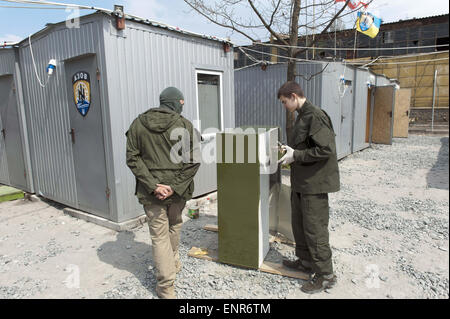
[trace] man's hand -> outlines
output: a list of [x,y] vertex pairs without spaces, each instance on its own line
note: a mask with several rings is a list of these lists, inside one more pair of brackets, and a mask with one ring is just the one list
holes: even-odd
[[164,200],[169,197],[173,195],[174,192],[173,192],[172,188],[168,185],[161,184],[157,184],[157,187],[154,192],[156,197],[160,200]]
[[280,147],[287,152],[285,154],[279,161],[278,159],[278,164],[292,164],[290,163],[294,162],[294,149],[293,149],[287,145],[284,145]]

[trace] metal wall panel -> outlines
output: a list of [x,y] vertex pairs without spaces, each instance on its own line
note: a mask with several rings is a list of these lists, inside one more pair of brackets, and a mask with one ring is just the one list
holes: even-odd
[[353,130],[352,153],[356,152],[368,147],[369,145],[366,141],[366,133],[367,113],[368,93],[369,71],[357,69],[356,72],[354,101],[353,108]]
[[[0,76],[14,74],[14,53],[12,49],[0,49]],[[4,139],[0,137],[0,183],[4,184],[9,185],[10,182],[9,178],[9,174],[7,161],[6,150]],[[0,120],[0,130],[3,130],[1,118]]]
[[[339,159],[352,153],[352,138],[354,145],[354,151],[369,146],[364,142],[365,138],[367,100],[363,98],[367,95],[367,79],[370,71],[362,70],[357,70],[353,67],[336,62],[298,63],[296,80],[304,90],[306,97],[314,104],[326,111],[330,117],[336,134],[336,144]],[[282,140],[285,141],[285,111],[276,96],[279,87],[286,81],[287,69],[286,63],[268,66],[265,72],[258,65],[235,71],[236,126],[252,126],[256,125],[273,126],[281,126]],[[339,90],[339,80],[342,75],[348,80],[352,81],[352,84],[341,97]],[[356,71],[360,76],[355,77]]]
[[[34,192],[32,179],[30,158],[26,122],[24,113],[23,96],[20,70],[18,66],[18,53],[16,48],[8,48],[6,49],[0,49],[0,76],[10,76],[13,82],[10,84],[13,89],[13,97],[14,101],[11,100],[9,105],[12,109],[8,110],[8,119],[3,119],[3,122],[7,121],[3,127],[0,119],[1,130],[5,129],[8,131],[6,137],[10,141],[5,145],[5,138],[2,138],[0,144],[0,181],[5,184],[12,186],[31,193]],[[9,163],[6,157],[10,158]],[[1,98],[5,99],[5,95]]]
[[[174,86],[180,89],[185,97],[185,105],[182,115],[191,121],[198,120],[195,70],[217,71],[222,73],[223,89],[223,109],[224,127],[234,127],[234,93],[233,52],[224,53],[222,43],[178,33],[126,20],[126,30],[119,33],[112,27],[113,20],[106,17],[103,26],[105,33],[106,76],[108,84],[108,98],[112,146],[112,159],[114,167],[115,194],[117,209],[119,213],[118,221],[125,220],[142,214],[143,209],[134,195],[135,185],[135,179],[126,164],[126,138],[125,133],[134,119],[141,113],[153,107],[159,106],[159,93],[168,86]],[[211,179],[211,174],[215,174],[215,168],[213,172],[205,171],[199,171],[194,181],[199,186]],[[217,190],[215,187],[209,191]]]
[[3,75],[10,74],[14,74],[14,66],[15,58],[13,49],[0,49],[0,76]]
[[102,53],[100,45],[102,36],[102,24],[98,22],[97,16],[93,15],[86,19],[81,20],[79,28],[67,28],[65,23],[56,24],[38,33],[31,39],[34,58],[38,75],[42,82],[47,82],[46,68],[50,59],[56,59],[57,63],[56,69],[45,87],[41,87],[36,76],[28,40],[21,42],[19,50],[20,66],[23,87],[25,111],[29,133],[29,140],[35,193],[78,209],[71,139],[69,134],[70,130],[66,81],[66,76],[71,76],[65,74],[64,62],[69,59],[86,54],[96,54],[100,65],[102,65]]
[[[266,71],[257,66],[235,71],[235,98],[236,126],[276,126],[281,128],[281,140],[286,141],[285,133],[286,127],[286,111],[278,99],[277,96],[278,89],[286,82],[287,72],[287,64],[277,64],[268,66]],[[297,73],[303,75],[297,77],[297,81],[302,87],[307,98],[317,105],[321,104],[321,76],[320,74],[307,81],[311,75],[315,74],[321,70],[322,64],[299,63],[297,67]]]

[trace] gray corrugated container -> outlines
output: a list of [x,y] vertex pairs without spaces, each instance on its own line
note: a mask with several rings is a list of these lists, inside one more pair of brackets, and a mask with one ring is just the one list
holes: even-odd
[[29,192],[33,192],[33,185],[30,162],[26,122],[25,118],[21,83],[20,74],[18,66],[17,51],[11,48],[0,49],[0,149],[0,183],[12,186]]
[[[368,89],[368,82],[372,85],[391,85],[390,80],[382,76],[374,74],[367,69],[357,68],[338,62],[298,62],[296,69],[296,81],[302,87],[307,98],[314,104],[325,110],[331,118],[336,135],[337,154],[340,159],[352,153],[363,149],[369,146],[366,140],[367,115]],[[282,140],[286,142],[285,133],[286,123],[285,116],[286,112],[277,98],[277,91],[286,80],[287,76],[287,64],[281,64],[269,65],[264,71],[258,66],[247,67],[235,71],[235,98],[236,126],[260,125],[281,126]],[[343,74],[346,81],[351,81],[351,85],[344,91],[344,87],[339,85],[339,80]]]
[[[37,194],[72,207],[103,217],[115,222],[121,222],[142,215],[143,209],[134,195],[135,179],[126,164],[126,131],[137,115],[159,104],[159,94],[166,87],[175,86],[184,93],[186,103],[182,115],[193,122],[199,118],[197,102],[197,72],[215,72],[221,80],[221,111],[222,129],[234,126],[234,92],[233,51],[225,52],[223,41],[216,40],[166,28],[147,21],[126,20],[126,30],[118,31],[115,27],[115,18],[109,14],[99,12],[81,17],[79,28],[67,28],[65,22],[51,25],[32,36],[32,49],[40,78],[45,81],[47,77],[45,71],[49,59],[57,59],[57,67],[45,88],[40,87],[34,72],[28,38],[19,44],[20,60],[23,82],[35,189]],[[93,104],[85,118],[78,113],[73,100],[72,79],[78,71],[87,71],[90,75]],[[215,165],[202,164],[195,178],[196,187],[195,196],[217,190]],[[205,146],[215,140],[201,144]]]

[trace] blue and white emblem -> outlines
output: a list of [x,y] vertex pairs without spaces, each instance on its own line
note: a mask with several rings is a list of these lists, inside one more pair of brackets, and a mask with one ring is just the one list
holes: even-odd
[[88,72],[83,71],[79,71],[73,75],[72,81],[73,83],[73,91],[74,101],[78,111],[83,117],[87,115],[91,104],[91,95],[90,80],[90,76]]

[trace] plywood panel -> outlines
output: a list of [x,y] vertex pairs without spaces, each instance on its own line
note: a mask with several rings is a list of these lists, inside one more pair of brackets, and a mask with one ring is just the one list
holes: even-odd
[[395,78],[399,77],[397,75],[397,69],[389,68],[391,69],[384,69],[383,72],[384,75],[390,78]]
[[406,88],[411,88],[415,87],[415,77],[400,77],[399,79],[400,85],[401,87]]
[[409,119],[409,114],[411,98],[411,89],[407,89],[403,88],[405,89],[396,90],[395,97],[394,118],[393,137],[408,137]]
[[415,76],[416,68],[413,66],[408,66],[400,68],[400,72],[399,77],[413,77]]
[[377,87],[375,92],[374,105],[373,121],[372,140],[373,143],[384,144],[392,144],[392,119],[394,92],[394,87]]
[[448,74],[446,75],[439,75],[438,73],[437,80],[437,85],[442,86],[447,86],[448,88],[449,82],[449,78]]
[[416,88],[416,93],[414,94],[418,97],[432,97],[433,95],[433,87],[418,87],[420,88]]

